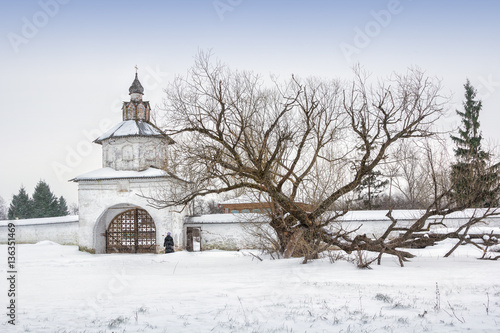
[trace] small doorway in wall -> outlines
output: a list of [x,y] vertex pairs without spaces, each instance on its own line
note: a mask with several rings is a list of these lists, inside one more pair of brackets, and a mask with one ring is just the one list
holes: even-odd
[[195,252],[201,251],[201,228],[197,227],[187,227],[186,233],[187,237],[187,244],[186,248],[188,251]]
[[110,224],[106,232],[106,253],[155,253],[156,245],[156,229],[154,221],[147,211],[139,208],[135,208],[126,211],[115,217]]

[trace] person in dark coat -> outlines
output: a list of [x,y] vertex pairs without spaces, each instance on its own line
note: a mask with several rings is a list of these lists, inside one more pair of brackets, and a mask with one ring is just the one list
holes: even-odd
[[173,253],[174,251],[174,241],[172,237],[170,232],[168,232],[167,235],[164,240],[165,253]]

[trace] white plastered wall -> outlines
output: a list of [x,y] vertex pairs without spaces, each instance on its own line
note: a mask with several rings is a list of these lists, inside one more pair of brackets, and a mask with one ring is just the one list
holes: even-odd
[[165,138],[147,137],[126,137],[122,138],[105,140],[102,144],[102,154],[103,167],[110,167],[116,170],[134,170],[138,171],[146,169],[151,166],[158,168],[164,167],[163,163],[166,161],[167,149],[167,141]]

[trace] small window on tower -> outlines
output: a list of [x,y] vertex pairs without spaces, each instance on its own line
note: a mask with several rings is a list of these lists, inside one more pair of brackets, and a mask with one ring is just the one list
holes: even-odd
[[122,148],[122,159],[125,161],[129,161],[133,160],[134,156],[133,155],[133,151],[132,146],[129,145]]
[[137,118],[135,116],[135,107],[133,103],[129,103],[127,110],[127,119],[133,119]]
[[145,119],[145,108],[143,104],[139,104],[137,107],[137,119]]

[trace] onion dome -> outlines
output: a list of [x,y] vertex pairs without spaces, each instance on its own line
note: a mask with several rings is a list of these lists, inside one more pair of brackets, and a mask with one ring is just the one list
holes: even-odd
[[136,72],[135,78],[132,84],[129,89],[129,93],[130,95],[136,93],[144,95],[144,89],[139,80],[138,79],[138,75]]

